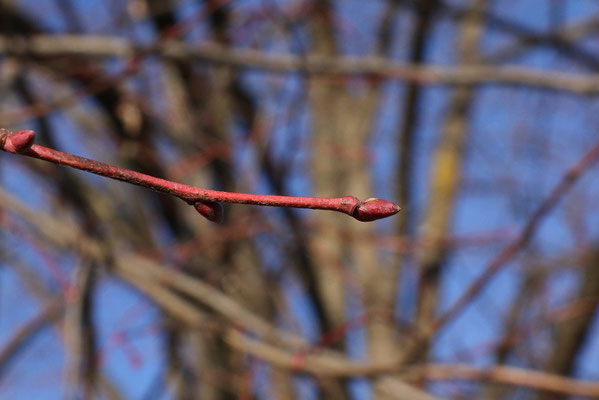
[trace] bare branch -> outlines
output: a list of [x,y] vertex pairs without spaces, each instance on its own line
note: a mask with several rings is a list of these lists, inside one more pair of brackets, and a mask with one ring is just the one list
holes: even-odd
[[34,132],[30,130],[24,130],[13,133],[0,128],[0,148],[10,153],[23,155],[78,169],[147,188],[173,196],[178,197],[192,205],[201,215],[214,222],[220,222],[222,215],[221,202],[265,206],[301,208],[336,211],[349,215],[360,221],[367,222],[391,216],[400,211],[400,207],[393,203],[382,199],[371,198],[361,201],[353,196],[347,196],[340,198],[327,198],[282,196],[236,193],[210,190],[197,188],[158,178],[134,171],[33,144]]
[[15,355],[27,342],[35,334],[47,324],[59,316],[62,310],[62,303],[59,299],[55,299],[44,304],[42,310],[26,323],[22,326],[8,339],[6,344],[0,350],[0,373],[6,369],[8,363]]
[[599,79],[593,75],[588,75],[546,70],[541,70],[515,66],[463,65],[456,67],[436,65],[425,66],[400,62],[377,56],[355,57],[339,57],[316,55],[297,56],[288,54],[274,54],[252,49],[233,49],[210,42],[199,45],[190,45],[179,41],[169,40],[161,41],[157,46],[147,47],[114,37],[84,35],[36,35],[26,39],[0,38],[0,53],[22,56],[48,57],[67,56],[92,57],[103,58],[108,57],[129,58],[140,54],[149,55],[159,55],[169,59],[180,60],[196,60],[235,67],[262,70],[275,73],[292,73],[297,72],[321,75],[360,75],[368,77],[384,77],[424,85],[469,85],[492,84],[533,87],[571,92],[582,95],[593,95],[599,91]]
[[562,376],[514,367],[498,366],[483,368],[462,364],[430,364],[416,369],[415,375],[430,380],[438,380],[451,381],[456,380],[483,381],[523,387],[565,395],[599,398],[599,384],[595,382],[579,380]]
[[576,182],[582,174],[588,171],[599,159],[599,142],[598,142],[573,165],[566,171],[552,191],[536,210],[523,228],[519,236],[502,250],[489,264],[485,270],[450,308],[433,323],[433,332],[442,327],[449,321],[462,311],[471,301],[475,297],[480,293],[490,280],[496,275],[499,270],[517,255],[520,250],[528,244],[539,225],[543,219],[557,204]]

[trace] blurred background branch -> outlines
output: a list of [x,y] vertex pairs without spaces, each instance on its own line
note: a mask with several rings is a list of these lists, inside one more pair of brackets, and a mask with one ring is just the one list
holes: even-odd
[[35,129],[38,144],[196,187],[236,192],[297,196],[386,198],[403,206],[401,214],[367,225],[337,213],[256,207],[226,207],[222,224],[210,224],[188,205],[168,196],[11,154],[0,154],[0,216],[2,223],[0,289],[0,398],[240,399],[522,399],[599,398],[598,272],[599,182],[596,178],[599,5],[591,2],[391,0],[136,0],[95,2],[84,0],[0,0],[0,125],[13,131]]

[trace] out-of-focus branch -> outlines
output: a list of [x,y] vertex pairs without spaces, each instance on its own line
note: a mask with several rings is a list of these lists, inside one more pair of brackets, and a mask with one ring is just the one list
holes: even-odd
[[439,329],[461,312],[483,289],[502,267],[516,256],[520,250],[528,244],[539,225],[543,219],[558,203],[580,177],[584,173],[590,169],[599,159],[599,141],[572,166],[566,171],[557,184],[547,197],[539,206],[524,226],[519,236],[502,250],[489,264],[485,270],[450,308],[434,322],[433,330]]
[[[279,367],[321,376],[347,377],[375,375],[395,371],[401,363],[397,360],[388,360],[384,362],[358,362],[350,361],[340,353],[324,349],[306,354],[297,352],[309,346],[305,340],[295,335],[280,330],[254,314],[221,292],[186,274],[162,267],[152,261],[135,256],[125,256],[116,258],[115,265],[117,274],[123,277],[132,284],[138,287],[164,308],[181,320],[193,326],[202,327],[204,318],[196,313],[195,309],[184,304],[182,299],[176,299],[164,287],[170,287],[186,295],[194,298],[215,311],[228,322],[223,328],[225,340],[233,347],[240,351],[272,363]],[[260,339],[246,334],[245,331],[260,336]],[[154,293],[159,293],[160,297],[154,297]],[[145,278],[139,278],[142,274]]]
[[[275,364],[281,368],[290,368],[294,371],[332,377],[336,376],[345,377],[376,375],[395,371],[403,364],[401,359],[378,362],[358,362],[350,360],[341,353],[325,349],[319,352],[298,356],[296,352],[308,347],[308,343],[302,338],[291,333],[285,332],[272,325],[245,308],[223,293],[188,275],[159,265],[152,261],[133,254],[114,254],[113,261],[115,272],[129,282],[133,279],[135,285],[168,311],[192,326],[202,325],[206,319],[193,307],[186,306],[182,299],[165,290],[163,286],[168,286],[188,296],[195,295],[195,299],[207,306],[226,320],[227,324],[223,326],[227,343],[238,350]],[[98,242],[81,232],[75,226],[42,213],[33,211],[0,189],[0,200],[6,209],[17,213],[48,241],[61,248],[76,250],[92,259],[103,260],[105,254]],[[261,339],[246,335],[246,331],[258,335]],[[145,278],[139,279],[141,273]],[[396,398],[402,398],[399,394]]]
[[433,397],[429,394],[418,389],[392,376],[384,376],[374,383],[374,391],[377,397],[375,398],[382,400],[398,399],[405,400],[429,400],[440,399],[436,397]]
[[219,324],[192,305],[161,285],[149,279],[143,277],[144,273],[142,270],[135,271],[121,270],[117,272],[121,278],[145,294],[152,300],[163,308],[169,311],[170,314],[179,320],[185,322],[190,326],[207,331],[211,331],[215,332],[219,330]]
[[92,262],[86,260],[75,272],[75,275],[67,293],[68,299],[65,310],[64,327],[65,344],[68,349],[69,368],[68,375],[70,389],[75,396],[81,391],[83,399],[91,399],[94,395],[97,377],[97,364],[95,354],[96,349],[93,328],[93,318],[91,314],[92,306],[92,289],[95,283],[95,267]]
[[[572,53],[572,46],[576,45],[575,41],[583,38],[595,32],[599,29],[599,21],[595,15],[585,19],[557,29],[550,32],[536,35],[524,35],[517,37],[515,41],[507,44],[483,58],[486,63],[501,63],[520,55],[534,46],[553,46],[561,51],[566,50],[567,53]],[[580,56],[580,50],[577,48],[574,54]],[[590,65],[596,64],[596,60],[591,60]],[[578,59],[587,57],[574,57]]]
[[599,398],[599,383],[568,378],[559,375],[546,373],[514,367],[496,366],[487,369],[463,364],[430,364],[415,370],[415,376],[430,380],[455,381],[453,380],[483,381],[508,385],[524,387],[537,390],[572,396],[579,396]]
[[199,45],[191,45],[178,41],[166,40],[150,48],[139,45],[127,40],[113,37],[85,35],[36,35],[26,39],[1,37],[0,42],[0,53],[18,56],[51,57],[69,56],[78,57],[131,57],[137,54],[157,55],[176,60],[190,59],[242,68],[261,70],[277,73],[287,73],[298,72],[321,75],[361,75],[369,77],[382,77],[402,80],[424,85],[461,85],[494,84],[534,87],[571,92],[583,95],[591,95],[599,91],[599,79],[593,75],[544,70],[513,66],[465,65],[455,67],[436,65],[423,66],[400,62],[377,56],[355,57],[343,57],[316,55],[297,56],[286,54],[274,54],[259,50],[249,49],[233,49],[210,42]]
[[[94,355],[96,343],[92,313],[92,308],[95,277],[95,267],[91,265],[83,265],[81,274],[82,280],[75,284],[76,289],[72,293],[77,293],[77,300],[66,304],[64,322],[65,342],[70,351],[67,357],[70,361],[71,389],[76,390],[80,387],[83,391],[83,396],[86,400],[91,397],[96,385],[97,377],[97,369]],[[99,228],[100,220],[94,211],[92,203],[96,197],[85,197],[86,189],[81,181],[69,171],[61,168],[54,168],[47,174],[48,179],[55,181],[60,191],[61,198],[80,215],[83,228],[89,234],[99,238],[103,237]],[[16,78],[14,84],[16,90],[28,106],[35,105],[37,96],[27,77],[26,68]],[[56,145],[54,131],[47,115],[41,115],[36,118],[40,133],[40,138],[50,146]]]
[[[593,321],[595,316],[593,312],[583,312],[573,318],[558,322],[556,328],[556,336],[551,350],[551,354],[547,361],[546,370],[550,372],[562,374],[569,374],[573,372],[576,359],[582,348],[584,348],[586,340],[593,326]],[[591,307],[595,309],[597,296],[599,296],[599,250],[595,250],[593,253],[588,255],[582,262],[581,282],[579,291],[577,297],[579,301],[591,299]]]
[[[598,66],[599,60],[594,52],[586,49],[578,43],[571,43],[575,36],[583,36],[587,30],[592,30],[592,26],[585,26],[585,21],[575,23],[571,26],[549,32],[540,32],[528,24],[506,16],[502,16],[487,10],[480,12],[475,11],[475,16],[484,20],[487,27],[515,36],[517,43],[509,44],[498,51],[499,59],[491,58],[484,60],[490,63],[494,61],[501,62],[503,55],[509,56],[511,52],[518,53],[517,46],[527,50],[530,45],[540,45],[557,48],[571,59],[594,69]],[[470,7],[456,6],[446,1],[440,3],[439,14],[458,22],[473,11]],[[416,8],[422,1],[406,0],[397,0],[400,5]],[[502,52],[507,49],[507,53]]]
[[518,237],[505,247],[488,265],[485,270],[443,314],[438,317],[427,327],[422,327],[423,337],[419,338],[412,346],[406,347],[405,358],[401,363],[405,360],[411,360],[420,353],[422,344],[435,333],[460,314],[487,285],[503,267],[517,255],[519,251],[527,245],[532,238],[542,220],[557,204],[584,172],[599,160],[599,141],[587,152],[571,167],[567,170],[558,183],[547,197],[539,206],[522,229]]
[[[519,324],[528,311],[530,313],[530,305],[534,303],[534,299],[541,293],[546,277],[545,271],[532,265],[525,266],[523,280],[520,289],[503,322],[503,336],[498,342],[495,347],[495,356],[497,366],[503,365],[507,362],[521,340],[531,330],[531,326],[522,326]],[[490,385],[485,391],[485,397],[498,399],[506,397],[506,387],[498,387],[495,385]]]
[[[397,364],[392,362],[380,363],[369,363],[351,362],[334,352],[324,350],[320,353],[302,356],[281,347],[266,342],[244,333],[245,327],[223,327],[223,335],[225,342],[239,351],[268,362],[278,367],[293,371],[312,374],[316,376],[349,377],[376,375],[394,371]],[[147,279],[139,279],[136,273],[124,272],[123,276],[127,277],[127,281],[138,287],[166,310],[171,313],[190,326],[200,329],[205,329],[204,318],[198,310],[167,290],[160,284],[149,283]],[[435,398],[411,387],[410,389],[421,394],[422,398],[432,399]],[[285,339],[286,342],[293,342],[297,339]],[[402,398],[402,393],[396,393],[397,398]],[[283,334],[284,337],[294,338],[289,334]],[[159,292],[158,298],[154,295]],[[137,268],[139,265],[132,264]]]
[[[423,233],[434,245],[418,257],[420,271],[419,294],[416,306],[416,324],[420,327],[426,327],[434,320],[439,304],[441,278],[448,254],[440,239],[448,234],[451,228],[462,176],[465,154],[465,148],[469,135],[469,117],[475,93],[474,88],[460,87],[455,90],[451,96],[446,117],[439,135],[438,143],[434,152],[429,181],[429,189],[427,206],[423,221]],[[462,19],[457,40],[458,56],[460,62],[467,63],[475,62],[478,58],[478,46],[484,27],[480,17],[481,12],[489,6],[486,0],[473,0],[468,3],[473,11]],[[422,351],[419,357],[426,357],[429,351]]]
[[[53,295],[49,288],[46,288],[39,275],[32,271],[23,263],[17,259],[13,260],[11,258],[9,265],[10,267],[25,285],[27,289],[35,298],[46,306],[51,303],[58,300],[53,299]],[[108,378],[100,371],[98,378],[98,384],[103,394],[110,400],[121,400],[125,398],[121,394]],[[55,318],[53,322],[58,335],[63,342],[66,342],[65,331],[65,326],[61,323],[62,319]],[[61,312],[63,306],[61,299]]]
[[47,324],[59,316],[62,311],[62,302],[58,299],[54,299],[45,303],[41,311],[17,330],[7,341],[0,351],[0,376],[6,368],[9,361],[14,357],[16,353],[26,345],[31,337],[37,333]]
[[[413,177],[415,164],[414,159],[416,140],[416,128],[419,121],[420,115],[424,108],[420,106],[422,92],[424,88],[414,82],[410,82],[406,89],[401,108],[402,118],[398,133],[399,137],[399,160],[397,192],[398,200],[403,204],[409,205],[404,213],[398,219],[398,231],[402,234],[409,232],[412,227],[412,219],[411,202],[414,183]],[[412,34],[409,60],[412,65],[419,67],[426,64],[426,47],[427,39],[434,26],[433,21],[439,4],[438,0],[419,1],[415,16],[416,20]]]

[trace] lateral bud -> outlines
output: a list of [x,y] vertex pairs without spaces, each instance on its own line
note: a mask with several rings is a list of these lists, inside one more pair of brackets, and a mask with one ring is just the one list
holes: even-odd
[[224,211],[222,204],[217,202],[205,201],[196,201],[193,205],[197,212],[199,213],[207,219],[213,222],[220,223],[223,221]]

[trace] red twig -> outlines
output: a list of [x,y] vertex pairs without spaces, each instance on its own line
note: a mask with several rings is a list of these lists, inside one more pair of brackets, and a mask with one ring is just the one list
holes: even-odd
[[250,194],[218,191],[203,189],[170,181],[112,165],[62,152],[57,150],[33,144],[35,132],[28,130],[12,133],[4,129],[0,129],[0,149],[11,153],[19,154],[90,172],[95,174],[145,187],[180,198],[193,206],[202,215],[212,221],[219,222],[222,218],[222,207],[220,203],[233,203],[266,206],[302,208],[338,211],[351,216],[360,221],[371,221],[395,215],[401,208],[393,203],[385,200],[372,198],[361,201],[352,195],[338,198],[300,197]]

